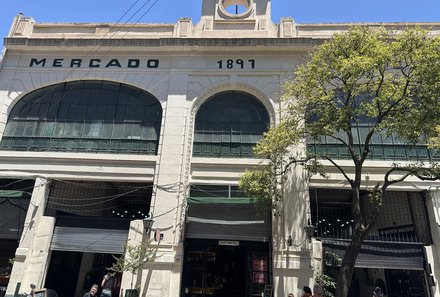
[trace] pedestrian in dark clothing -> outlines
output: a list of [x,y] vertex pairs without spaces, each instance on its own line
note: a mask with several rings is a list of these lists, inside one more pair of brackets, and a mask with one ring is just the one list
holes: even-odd
[[109,272],[108,271],[106,275],[104,275],[101,285],[102,290],[100,296],[103,297],[112,297],[112,291],[115,284],[115,277]]
[[302,297],[310,297],[312,296],[312,292],[310,287],[306,286],[304,286],[303,289],[302,293]]

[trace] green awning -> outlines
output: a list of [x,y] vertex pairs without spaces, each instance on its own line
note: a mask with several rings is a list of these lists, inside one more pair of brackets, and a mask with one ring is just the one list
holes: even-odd
[[22,198],[22,197],[24,193],[23,191],[7,190],[0,190],[0,198]]
[[254,204],[256,199],[252,198],[232,198],[212,197],[188,197],[188,204]]

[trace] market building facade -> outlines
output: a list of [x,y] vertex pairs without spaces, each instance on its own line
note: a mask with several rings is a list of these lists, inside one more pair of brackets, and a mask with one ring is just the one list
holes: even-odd
[[[350,199],[342,177],[329,169],[330,179],[313,178],[309,183],[301,169],[293,170],[286,184],[285,196],[276,212],[256,209],[254,200],[238,190],[238,179],[243,172],[265,162],[254,157],[252,149],[268,128],[280,121],[282,87],[297,65],[304,61],[312,48],[353,24],[297,24],[290,18],[281,19],[279,25],[271,22],[271,0],[203,0],[201,20],[196,24],[184,17],[175,24],[62,24],[40,23],[20,14],[15,18],[8,36],[0,66],[0,212],[7,221],[0,225],[0,272],[7,296],[29,291],[30,284],[55,290],[62,297],[80,297],[94,283],[99,283],[106,268],[112,264],[113,256],[123,254],[125,242],[134,245],[150,237],[158,247],[158,258],[134,277],[140,296],[258,296],[271,285],[275,296],[299,295],[303,285],[313,286],[316,275],[324,268],[330,273],[338,268],[326,254],[342,254],[350,232]],[[387,196],[383,216],[360,254],[352,288],[352,296],[369,296],[374,286],[383,286],[385,291],[398,291],[407,296],[440,296],[436,278],[439,274],[440,240],[438,227],[440,223],[440,196],[435,183],[410,180],[399,185]],[[396,139],[379,139],[374,159],[367,164],[371,184],[395,160],[438,160],[438,156],[421,144],[414,152]],[[344,157],[342,150],[329,141],[317,147],[309,143],[309,149],[324,149]],[[125,272],[116,290],[122,297],[130,286],[131,274]],[[400,30],[409,24],[368,24]],[[440,33],[440,24],[422,24],[436,33]],[[238,4],[240,11],[230,12]],[[151,229],[146,224],[153,219]]]

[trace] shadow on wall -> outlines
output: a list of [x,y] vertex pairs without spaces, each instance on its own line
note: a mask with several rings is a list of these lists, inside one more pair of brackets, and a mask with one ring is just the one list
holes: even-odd
[[[142,297],[146,297],[147,295],[147,294],[151,280],[152,274],[152,270],[150,269],[148,269],[142,289],[141,295]],[[139,279],[138,277],[139,283],[137,283],[138,286],[138,284],[140,285],[143,278],[143,275],[145,271],[144,269],[140,274],[140,275]]]
[[[279,219],[284,221],[279,221],[277,225],[278,230],[273,230],[281,236],[287,237],[291,234],[293,241],[293,246],[288,249],[291,251],[299,251],[311,248],[308,242],[304,242],[306,236],[303,229],[309,218],[310,213],[309,200],[309,195],[306,181],[307,179],[306,173],[301,166],[291,167],[288,173],[284,186],[285,194],[281,211],[282,215]],[[274,270],[274,276],[278,278],[278,285],[276,289],[276,296],[286,296],[291,292],[296,296],[301,296],[301,291],[304,286],[311,286],[314,284],[313,275],[314,271],[311,266],[312,264],[312,255],[310,250],[309,253],[301,252],[299,256],[292,259],[292,254],[283,255],[279,253],[279,261],[284,261],[284,268]],[[299,262],[299,267],[291,267],[295,262]],[[302,243],[298,248],[294,245]]]
[[[284,220],[286,236],[291,235],[295,242],[298,243],[302,242],[305,238],[304,229],[303,229],[310,217],[309,194],[306,181],[308,176],[302,166],[297,166],[295,167],[291,167],[287,174],[287,178],[284,185],[285,191],[283,205],[284,209],[283,210]],[[304,249],[304,246],[300,247]]]
[[296,296],[301,296],[301,291],[304,286],[308,286],[312,287],[314,283],[313,279],[313,269],[312,271],[306,261],[302,261],[300,267],[294,270],[282,269],[277,269],[279,273],[275,272],[279,279],[277,288],[276,286],[275,296],[281,296],[279,297],[287,296],[291,292]]

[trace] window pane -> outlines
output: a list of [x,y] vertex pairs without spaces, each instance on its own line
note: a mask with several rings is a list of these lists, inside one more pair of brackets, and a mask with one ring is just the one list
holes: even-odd
[[[88,140],[92,138],[111,139],[124,139],[130,141],[120,142],[116,141],[110,148],[111,152],[139,153],[141,151],[148,153],[155,153],[159,135],[162,110],[160,103],[151,95],[139,89],[111,82],[95,81],[77,81],[46,87],[32,92],[23,97],[12,109],[5,131],[5,136],[16,137],[57,137],[59,141],[48,141],[42,140],[29,142],[17,141],[15,147],[27,148],[20,144],[29,145],[29,149],[38,150],[88,151],[107,150],[104,145],[100,147],[100,142]],[[148,143],[141,143],[143,137],[154,142],[152,146]],[[13,148],[10,144],[4,145],[0,146]],[[87,140],[81,142],[80,137]],[[61,138],[67,139],[62,142]],[[13,143],[5,139],[9,143]]]
[[12,120],[11,121],[7,123],[4,134],[6,136],[11,136],[15,135],[15,131],[17,124],[17,122]]
[[34,133],[36,126],[37,123],[36,122],[32,122],[30,121],[26,123],[26,125],[25,130],[23,135],[26,136],[33,136],[34,134]]
[[252,149],[253,145],[259,140],[269,125],[269,117],[265,108],[257,99],[250,95],[239,92],[226,92],[215,95],[203,104],[196,116],[194,141],[203,141],[202,147],[204,147],[203,152],[204,156],[225,157],[253,157]]

